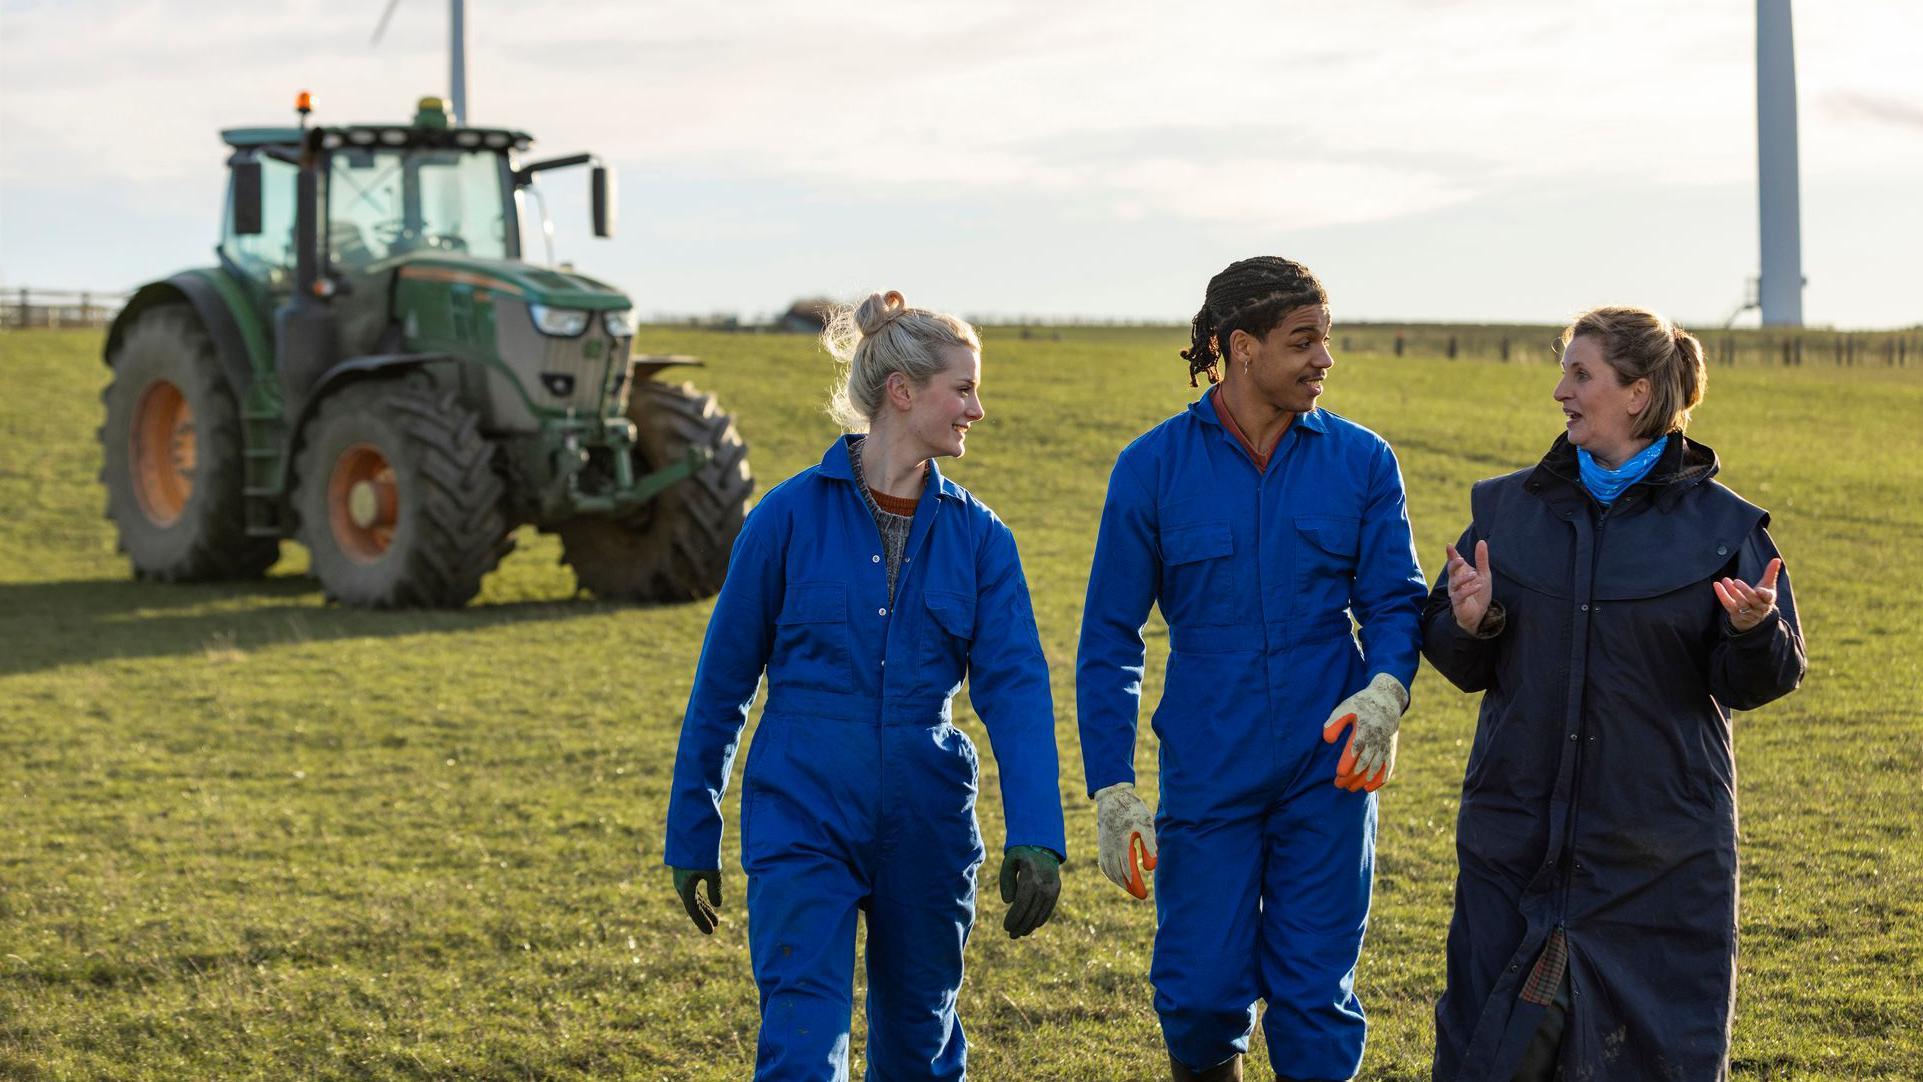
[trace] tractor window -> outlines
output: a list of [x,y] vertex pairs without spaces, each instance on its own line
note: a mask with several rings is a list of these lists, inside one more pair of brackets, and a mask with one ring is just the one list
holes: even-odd
[[283,292],[291,286],[295,257],[296,166],[262,155],[258,159],[262,167],[262,230],[256,235],[240,235],[233,232],[232,196],[230,187],[228,212],[224,216],[221,249],[229,261],[250,279],[272,292]]
[[421,250],[456,252],[491,259],[510,258],[506,224],[507,179],[499,155],[493,152],[412,149],[356,148],[334,151],[328,169],[327,253],[334,268],[353,273],[388,257]]

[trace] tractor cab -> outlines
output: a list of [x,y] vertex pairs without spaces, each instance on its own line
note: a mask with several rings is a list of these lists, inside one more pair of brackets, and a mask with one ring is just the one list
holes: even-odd
[[304,154],[312,158],[315,181],[313,288],[326,297],[385,291],[406,256],[421,253],[497,262],[522,261],[523,194],[542,170],[589,164],[594,235],[612,236],[614,212],[612,173],[589,154],[579,154],[521,165],[517,160],[533,143],[526,131],[453,127],[441,98],[422,98],[410,125],[361,124],[326,128],[282,127],[228,129],[221,134],[231,148],[228,206],[218,253],[226,268],[249,284],[264,302],[283,303],[294,288],[300,262],[298,176]]

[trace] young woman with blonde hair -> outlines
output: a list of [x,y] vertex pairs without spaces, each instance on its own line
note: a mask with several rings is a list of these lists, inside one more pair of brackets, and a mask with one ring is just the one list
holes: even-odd
[[963,455],[972,425],[982,419],[980,339],[966,321],[908,305],[893,291],[839,312],[822,339],[845,367],[829,410],[850,433],[835,440],[820,462],[771,490],[746,519],[710,622],[683,725],[675,767],[665,855],[682,904],[701,932],[712,933],[720,900],[721,803],[737,742],[764,669],[769,697],[742,776],[742,863],[747,875],[748,938],[762,1008],[756,1079],[847,1079],[857,912],[867,915],[869,1078],[964,1078],[966,1045],[956,1008],[983,847],[974,811],[979,765],[971,741],[950,723],[951,701],[965,676],[997,757],[1007,830],[999,883],[1011,937],[1027,935],[1050,918],[1065,849],[1052,702],[1045,663],[1013,535],[995,514],[936,468],[935,459]]

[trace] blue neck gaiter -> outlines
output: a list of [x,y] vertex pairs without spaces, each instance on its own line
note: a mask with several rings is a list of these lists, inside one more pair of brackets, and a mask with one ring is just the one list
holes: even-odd
[[1612,470],[1601,466],[1586,449],[1578,448],[1577,454],[1581,479],[1585,487],[1597,501],[1606,506],[1610,505],[1631,485],[1642,479],[1654,466],[1666,446],[1668,436],[1663,436]]

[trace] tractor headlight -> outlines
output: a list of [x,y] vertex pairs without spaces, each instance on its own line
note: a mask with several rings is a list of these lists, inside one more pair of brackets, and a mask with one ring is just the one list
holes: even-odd
[[588,325],[590,313],[583,310],[556,308],[541,304],[529,304],[529,311],[535,325],[544,334],[561,337],[575,337],[583,333]]
[[603,312],[603,325],[610,336],[616,338],[628,338],[633,336],[633,324],[630,310],[619,310]]

